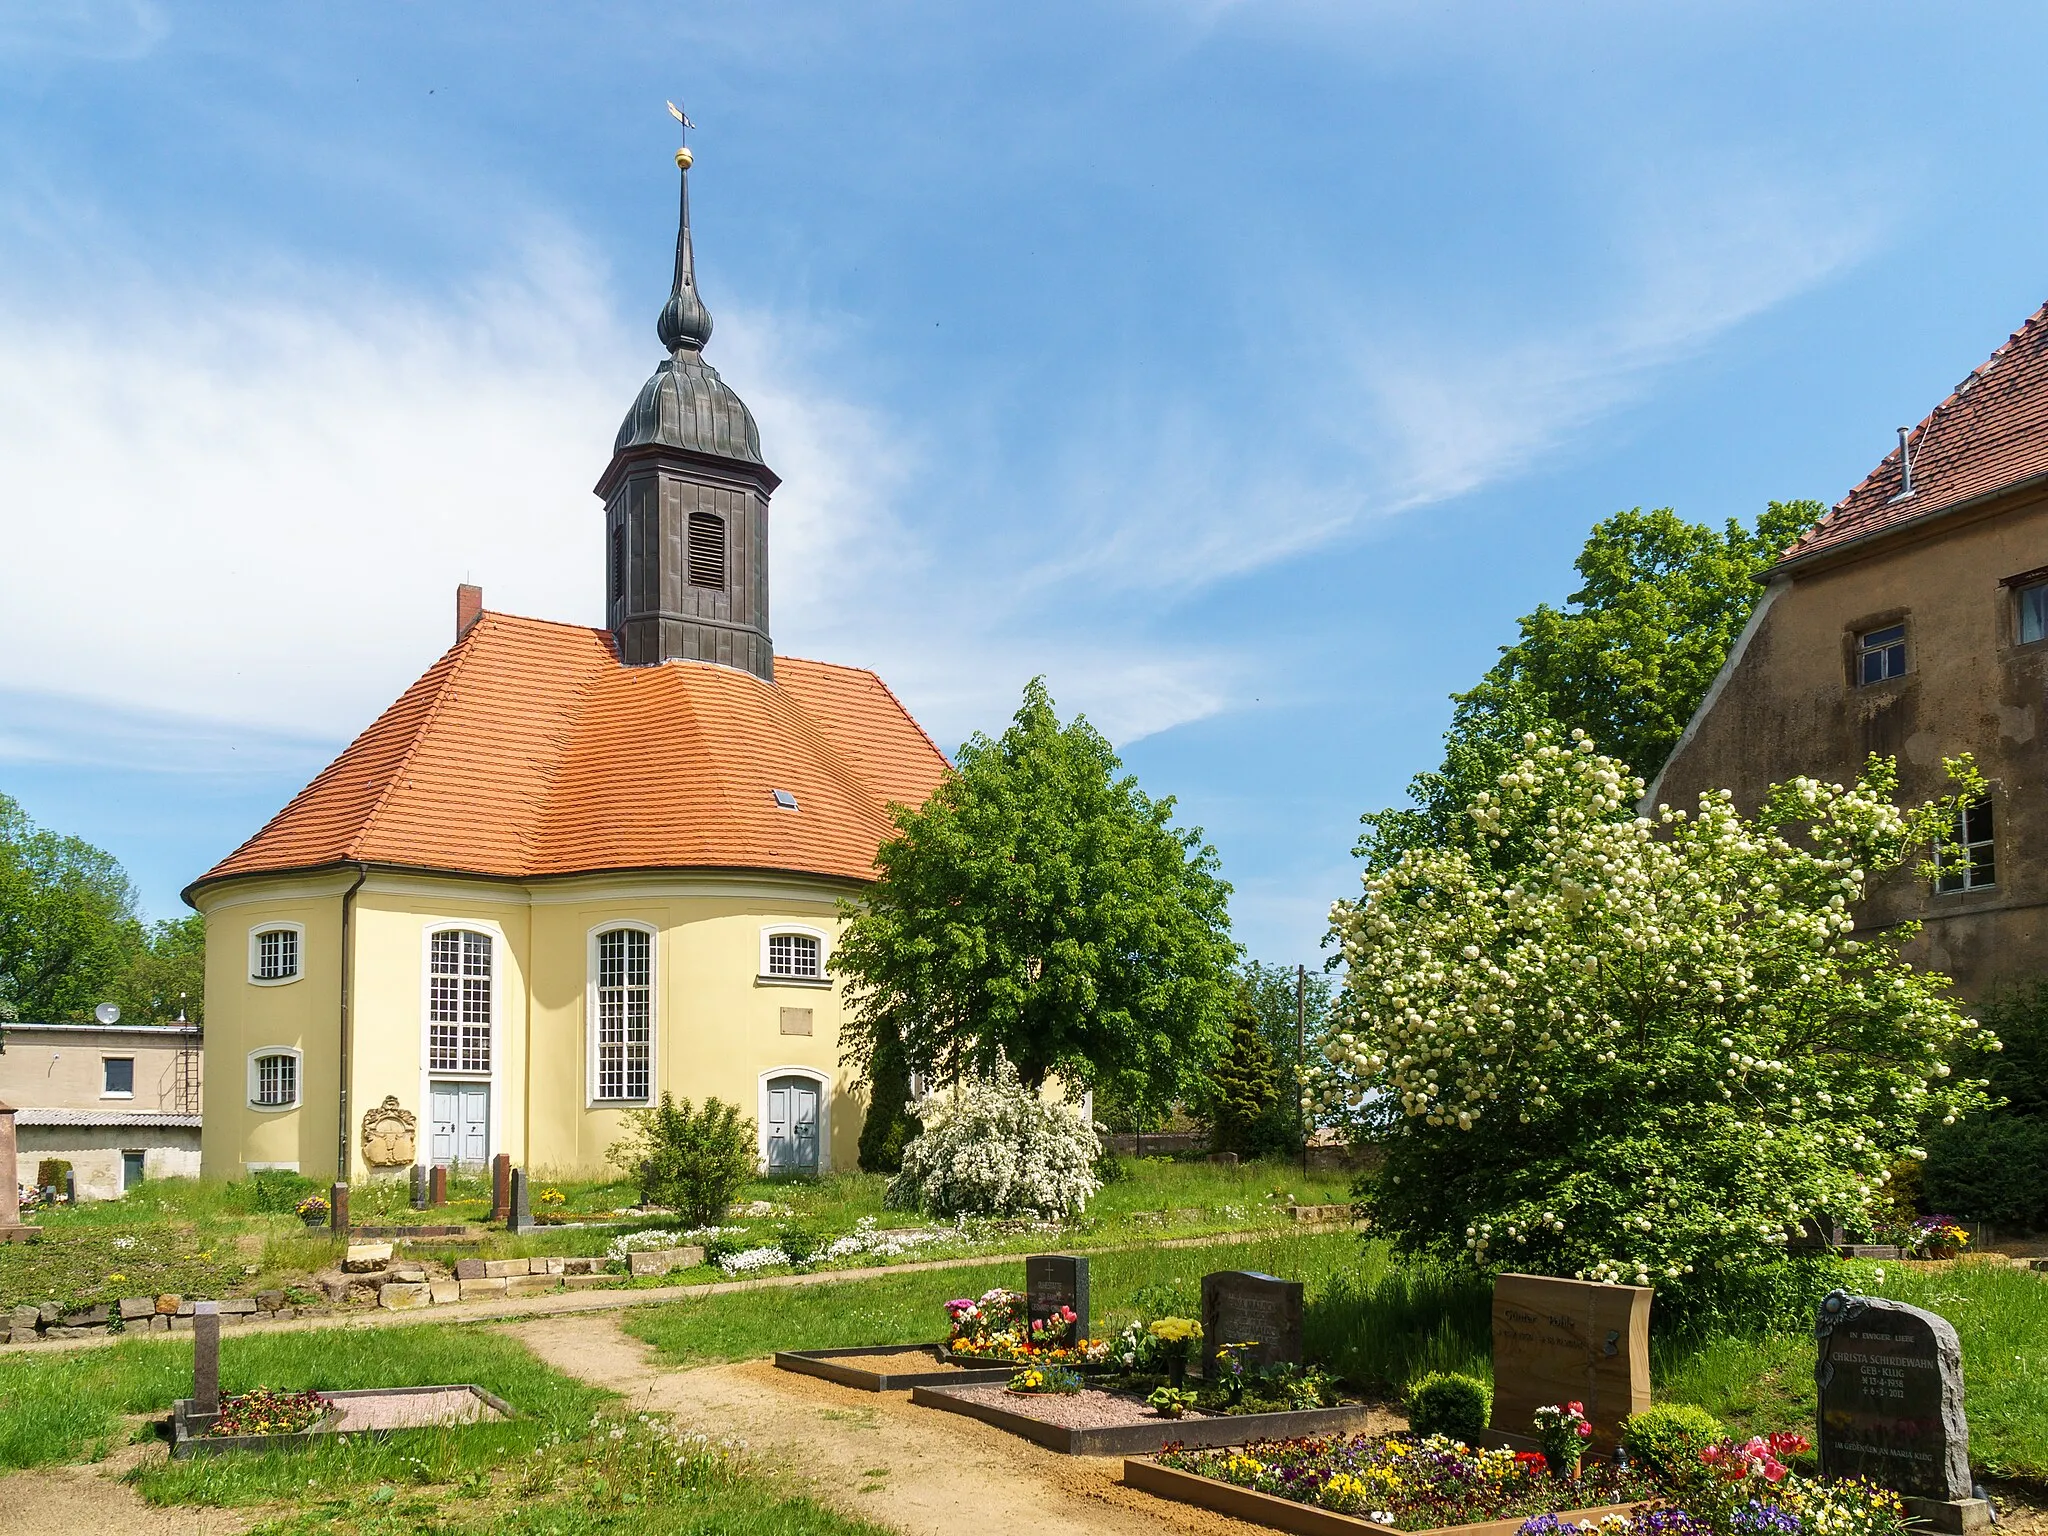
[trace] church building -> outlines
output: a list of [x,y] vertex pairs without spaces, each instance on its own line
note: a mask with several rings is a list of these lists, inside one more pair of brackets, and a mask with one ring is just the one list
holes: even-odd
[[841,901],[865,889],[894,804],[922,804],[949,770],[946,758],[872,671],[774,655],[769,622],[769,506],[775,487],[751,412],[702,356],[713,322],[695,287],[685,148],[674,286],[657,324],[667,355],[633,400],[599,483],[608,621],[601,629],[486,612],[479,588],[458,588],[454,645],[270,822],[184,892],[207,921],[205,1173],[230,1179],[266,1166],[349,1179],[419,1163],[479,1165],[501,1151],[539,1173],[598,1172],[629,1111],[661,1095],[734,1102],[757,1122],[762,1167],[790,1173],[852,1167],[865,1106],[839,1056],[842,992],[830,969]]

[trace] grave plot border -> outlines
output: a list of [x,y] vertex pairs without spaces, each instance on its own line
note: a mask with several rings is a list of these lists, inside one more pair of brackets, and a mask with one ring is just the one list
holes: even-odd
[[[1123,1483],[1164,1498],[1189,1504],[1299,1536],[1358,1536],[1358,1532],[1381,1536],[1512,1536],[1529,1517],[1520,1516],[1410,1533],[1368,1519],[1294,1501],[1197,1474],[1167,1467],[1148,1457],[1128,1457],[1124,1464]],[[1561,1523],[1592,1522],[1595,1526],[1608,1514],[1625,1514],[1641,1505],[1642,1500],[1556,1512]]]
[[1369,1412],[1366,1404],[1249,1414],[1156,1419],[1136,1424],[1074,1428],[1052,1424],[1024,1413],[958,1396],[950,1387],[913,1387],[911,1403],[972,1417],[1021,1436],[1058,1453],[1073,1455],[1139,1455],[1158,1451],[1176,1443],[1194,1448],[1209,1448],[1266,1439],[1290,1439],[1343,1432],[1363,1423]]
[[963,1361],[950,1370],[880,1372],[850,1363],[864,1357],[899,1355],[911,1349],[929,1350],[936,1364],[945,1365],[950,1358],[943,1344],[929,1345],[889,1345],[817,1350],[777,1351],[773,1357],[776,1367],[816,1377],[858,1390],[877,1392],[910,1390],[919,1386],[987,1384],[1007,1380],[1016,1368],[1008,1364],[969,1366]]
[[[287,1434],[224,1436],[192,1433],[188,1421],[193,1399],[182,1398],[173,1403],[171,1458],[186,1459],[196,1455],[227,1451],[274,1451],[307,1447],[317,1438],[336,1432],[331,1427],[337,1416],[332,1412],[303,1431]],[[374,1397],[382,1398],[454,1391],[467,1391],[506,1420],[518,1416],[503,1399],[471,1382],[423,1386],[322,1390],[321,1397],[334,1401]],[[437,1426],[408,1426],[405,1430],[371,1429],[348,1432],[380,1438],[417,1428],[432,1428]],[[468,1424],[438,1426],[444,1428],[468,1428]]]

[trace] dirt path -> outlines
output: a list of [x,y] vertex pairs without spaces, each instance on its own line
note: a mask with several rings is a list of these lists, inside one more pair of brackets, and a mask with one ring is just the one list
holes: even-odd
[[163,1456],[163,1446],[127,1446],[103,1462],[17,1472],[0,1477],[0,1536],[127,1536],[237,1536],[267,1512],[261,1510],[205,1508],[164,1508],[148,1505],[120,1476],[148,1455]]
[[507,1330],[556,1368],[621,1393],[638,1408],[665,1410],[702,1433],[742,1437],[755,1455],[807,1482],[818,1497],[845,1511],[917,1536],[1083,1536],[1158,1536],[1171,1532],[1245,1536],[1248,1525],[1122,1487],[1120,1459],[1059,1456],[981,1422],[910,1405],[906,1394],[872,1394],[777,1370],[766,1360],[668,1373],[651,1364],[651,1352],[605,1316],[533,1321]]

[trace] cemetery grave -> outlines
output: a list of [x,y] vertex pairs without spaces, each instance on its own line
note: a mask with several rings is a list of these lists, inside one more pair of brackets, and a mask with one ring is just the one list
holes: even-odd
[[194,1359],[192,1395],[174,1403],[171,1425],[171,1454],[174,1459],[228,1451],[271,1451],[304,1447],[323,1434],[382,1434],[401,1429],[455,1427],[510,1418],[512,1410],[503,1400],[473,1384],[375,1388],[281,1394],[262,1389],[224,1399],[220,1392],[221,1317],[217,1303],[199,1302],[193,1323]]

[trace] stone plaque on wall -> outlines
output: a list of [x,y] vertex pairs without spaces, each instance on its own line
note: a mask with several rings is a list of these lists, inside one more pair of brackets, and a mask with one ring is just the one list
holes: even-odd
[[1072,1308],[1078,1320],[1066,1330],[1064,1342],[1071,1343],[1089,1336],[1089,1301],[1088,1260],[1084,1257],[1065,1255],[1032,1255],[1025,1259],[1025,1286],[1027,1317],[1033,1325],[1052,1317],[1063,1307]]
[[1821,1473],[1827,1477],[1861,1477],[1911,1497],[1946,1501],[1969,1500],[1971,1488],[1959,1342],[1952,1326],[1940,1316],[1909,1305],[1836,1291],[1822,1302],[1817,1320],[1817,1438]]
[[782,1007],[780,1011],[780,1034],[787,1036],[809,1036],[813,1034],[813,1009],[806,1007]]
[[1496,1279],[1492,1312],[1494,1393],[1490,1428],[1520,1438],[1533,1436],[1533,1414],[1537,1407],[1580,1401],[1594,1432],[1590,1447],[1597,1452],[1612,1452],[1625,1418],[1651,1406],[1648,1339],[1652,1289],[1530,1275],[1504,1274]]
[[1279,1363],[1301,1364],[1303,1359],[1302,1336],[1303,1284],[1260,1273],[1230,1271],[1207,1274],[1202,1281],[1203,1362],[1205,1376],[1213,1377],[1218,1348],[1227,1344],[1252,1344],[1241,1356],[1248,1368],[1256,1370]]

